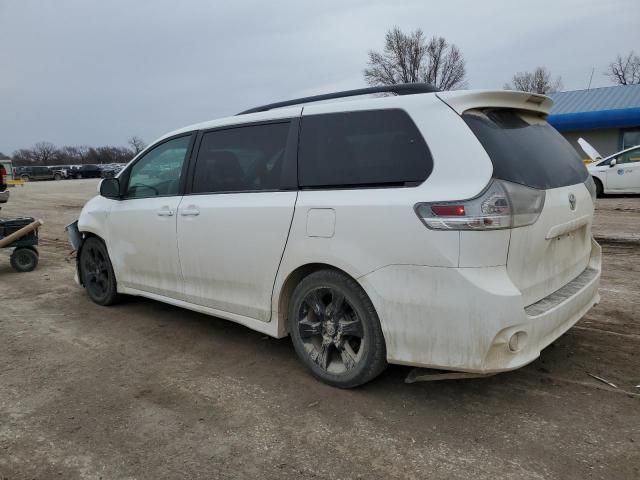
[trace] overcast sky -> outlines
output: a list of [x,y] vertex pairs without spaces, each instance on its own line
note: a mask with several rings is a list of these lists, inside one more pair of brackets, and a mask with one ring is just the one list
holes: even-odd
[[232,114],[255,105],[299,96],[364,86],[362,75],[369,49],[382,49],[385,30],[396,24],[405,30],[420,28],[429,36],[437,34],[458,45],[466,58],[469,88],[501,88],[514,73],[543,65],[562,77],[565,90],[586,88],[591,71],[595,67],[592,87],[611,85],[602,73],[615,55],[634,49],[640,54],[640,4],[638,0],[497,1],[459,1],[293,0],[289,1],[131,0],[0,0],[0,152],[9,153],[42,140],[58,144],[123,145],[134,134],[150,142],[163,133],[185,125]]

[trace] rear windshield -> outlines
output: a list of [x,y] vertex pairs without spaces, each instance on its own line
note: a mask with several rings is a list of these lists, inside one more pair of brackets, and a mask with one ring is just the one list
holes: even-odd
[[406,112],[398,109],[389,109],[312,115],[303,117],[301,131],[299,153],[299,185],[304,188],[354,188],[394,186],[412,186],[423,182],[430,174],[433,166],[430,152],[418,129]]
[[493,109],[494,110],[474,111],[463,114],[462,117],[484,147],[492,161],[494,169],[493,177],[539,189],[547,189],[568,186],[584,182],[588,176],[588,172],[577,152],[554,128],[538,117],[530,117],[515,110]]

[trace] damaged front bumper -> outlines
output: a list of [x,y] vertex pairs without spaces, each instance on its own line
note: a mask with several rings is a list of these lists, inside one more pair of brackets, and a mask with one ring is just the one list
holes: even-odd
[[82,243],[83,239],[82,235],[78,227],[78,220],[70,224],[65,227],[65,232],[66,230],[69,240],[69,241],[72,246],[74,251],[78,251]]
[[72,247],[74,252],[76,252],[76,270],[74,278],[75,282],[79,285],[82,286],[79,275],[79,270],[78,266],[79,258],[79,253],[82,243],[84,239],[82,234],[79,230],[78,225],[78,220],[66,226],[65,230],[67,233],[69,241]]

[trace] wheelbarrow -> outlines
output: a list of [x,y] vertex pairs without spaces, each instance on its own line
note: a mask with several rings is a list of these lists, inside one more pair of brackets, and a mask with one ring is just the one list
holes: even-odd
[[30,217],[21,217],[10,219],[0,219],[0,248],[12,248],[14,249],[10,256],[10,264],[17,272],[28,272],[34,270],[37,266],[39,258],[37,247],[39,242],[38,229],[43,223],[42,220],[36,220]]

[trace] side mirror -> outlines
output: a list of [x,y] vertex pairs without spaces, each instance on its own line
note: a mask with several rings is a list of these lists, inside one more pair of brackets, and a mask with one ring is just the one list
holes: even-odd
[[100,195],[106,198],[114,199],[118,199],[121,197],[120,188],[120,183],[118,178],[107,178],[102,180],[99,187],[99,191]]
[[613,158],[615,159],[612,159],[609,165],[610,168],[614,167],[617,163],[617,159]]

